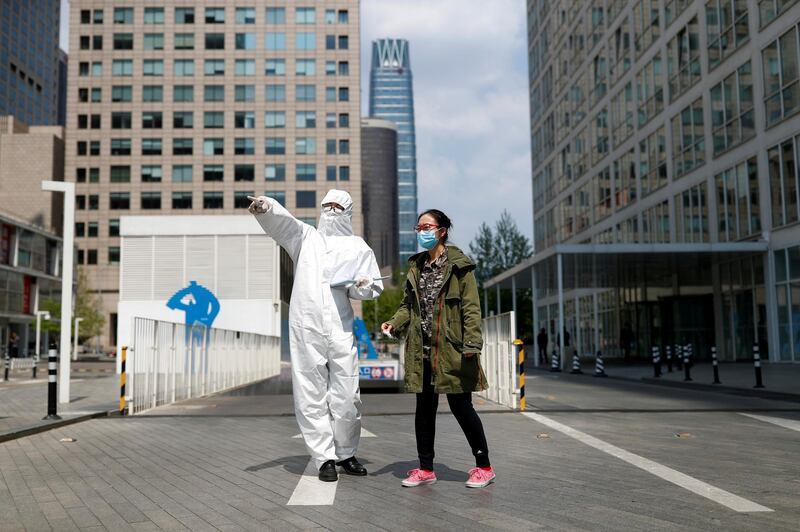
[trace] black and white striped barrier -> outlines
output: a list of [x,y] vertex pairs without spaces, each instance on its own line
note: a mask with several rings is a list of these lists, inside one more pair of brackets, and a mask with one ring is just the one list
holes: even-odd
[[607,374],[605,373],[604,366],[603,357],[601,351],[598,350],[596,354],[595,367],[594,377],[607,377]]
[[554,349],[551,356],[551,363],[550,372],[561,372],[560,365],[560,359],[558,351]]
[[714,379],[713,384],[721,384],[719,376],[718,360],[716,346],[712,346],[711,351],[713,371],[713,375]]
[[667,365],[667,369],[669,373],[673,373],[672,354],[671,345],[666,345],[665,348]]
[[581,369],[580,361],[580,357],[576,349],[573,354],[571,374],[581,374],[583,373]]
[[54,345],[51,345],[48,351],[48,398],[47,415],[42,419],[49,420],[57,420],[62,418],[57,415],[57,351]]
[[683,358],[682,349],[679,344],[674,344],[674,352],[676,359],[676,369],[679,371],[683,371]]
[[654,378],[659,378],[661,375],[661,367],[660,354],[660,350],[658,346],[652,346],[652,358],[654,373]]
[[684,381],[692,381],[691,373],[690,356],[690,347],[690,345],[683,346],[683,363],[685,375],[684,377]]
[[7,351],[5,352],[4,361],[4,381],[8,381],[9,379],[10,365],[10,359],[9,352]]
[[760,348],[757,343],[753,345],[753,350],[754,366],[756,383],[754,388],[764,388],[761,365]]

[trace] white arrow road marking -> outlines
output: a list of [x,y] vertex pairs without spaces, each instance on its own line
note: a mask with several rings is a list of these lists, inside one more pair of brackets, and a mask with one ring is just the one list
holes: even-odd
[[[376,435],[370,432],[363,428],[362,427],[360,437],[365,438],[372,438],[376,437]],[[302,434],[298,434],[292,437],[294,439],[298,439],[302,438]]]
[[334,502],[338,482],[323,482],[318,479],[318,472],[313,460],[309,460],[306,468],[288,502],[287,505],[332,505]]
[[779,426],[792,430],[800,432],[800,421],[783,418],[774,417],[757,415],[744,413],[740,413],[741,415],[755,419],[761,421]]
[[525,416],[577,440],[589,446],[604,452],[665,480],[733,510],[737,512],[772,512],[773,510],[706,483],[683,473],[605,442],[587,434],[539,414],[525,412]]

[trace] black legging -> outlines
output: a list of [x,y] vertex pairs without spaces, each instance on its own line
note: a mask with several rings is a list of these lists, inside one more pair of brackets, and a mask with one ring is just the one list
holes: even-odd
[[[415,427],[417,446],[421,469],[433,470],[436,415],[439,401],[439,394],[434,392],[434,387],[431,382],[431,364],[427,358],[424,362],[423,381],[423,391],[416,394],[416,404]],[[465,435],[475,457],[477,467],[490,467],[489,454],[482,423],[472,404],[470,392],[447,394],[449,406]]]

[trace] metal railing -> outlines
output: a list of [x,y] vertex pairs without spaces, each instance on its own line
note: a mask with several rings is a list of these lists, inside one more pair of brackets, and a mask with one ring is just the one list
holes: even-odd
[[155,407],[195,397],[200,397],[271,377],[280,374],[280,337],[197,326],[186,325],[135,317],[127,357],[128,414],[136,414]]
[[515,312],[505,313],[482,319],[482,330],[484,342],[481,361],[489,384],[488,389],[477,394],[482,397],[508,407],[517,408],[519,397],[519,372],[516,349],[513,343],[515,339],[516,329]]

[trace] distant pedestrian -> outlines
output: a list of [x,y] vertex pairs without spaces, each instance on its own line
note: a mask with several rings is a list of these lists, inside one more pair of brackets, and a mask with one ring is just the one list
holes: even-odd
[[476,467],[470,470],[466,487],[483,488],[494,481],[495,475],[489,460],[487,443],[482,423],[472,404],[471,392],[486,390],[487,382],[480,364],[482,345],[480,302],[474,270],[476,265],[455,246],[446,245],[452,222],[442,211],[430,210],[419,216],[416,228],[418,242],[426,251],[410,257],[403,302],[391,320],[382,324],[383,332],[397,337],[406,336],[405,369],[406,391],[416,394],[415,432],[420,467],[410,471],[402,486],[412,487],[435,482],[436,476],[433,469],[436,416],[440,393],[446,394],[450,408],[465,435],[475,457]]
[[623,327],[620,332],[620,345],[623,355],[623,360],[627,362],[630,356],[631,349],[634,337],[633,331],[629,323],[626,323]]
[[549,340],[548,336],[546,332],[545,328],[541,328],[539,333],[537,336],[537,341],[539,361],[539,365],[547,365],[547,348]]
[[9,343],[8,347],[9,351],[9,356],[12,358],[17,358],[19,355],[19,337],[15,331],[11,331],[9,335]]

